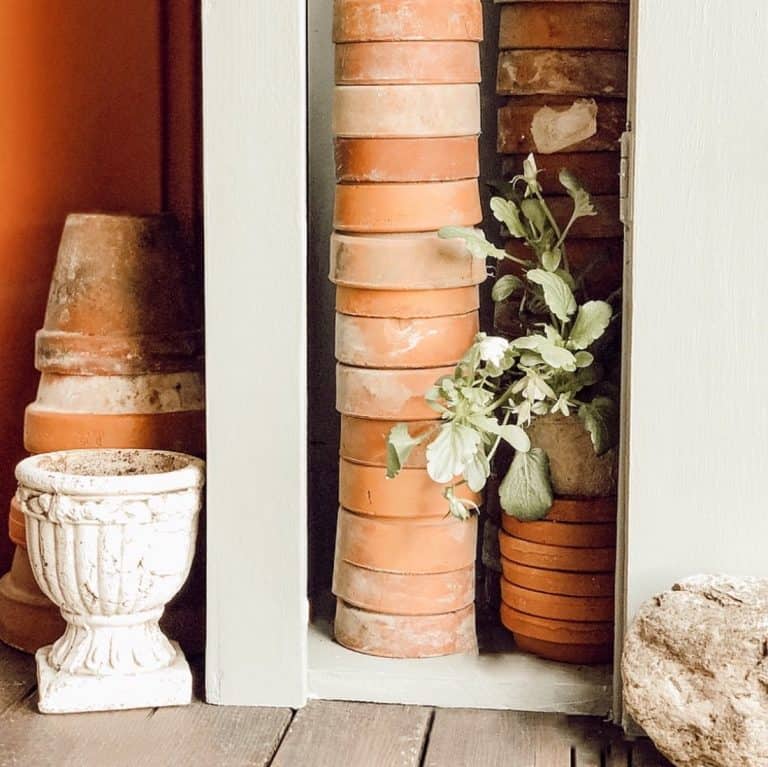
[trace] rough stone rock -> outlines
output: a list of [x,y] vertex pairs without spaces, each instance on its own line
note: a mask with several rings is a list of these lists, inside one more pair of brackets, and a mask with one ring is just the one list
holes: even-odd
[[760,767],[768,765],[768,579],[699,575],[685,580],[645,603],[641,608],[626,636],[622,665],[626,711],[645,731],[664,755],[679,767]]

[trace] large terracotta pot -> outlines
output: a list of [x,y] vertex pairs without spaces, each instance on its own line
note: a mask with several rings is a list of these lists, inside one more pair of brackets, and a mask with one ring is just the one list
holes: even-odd
[[478,287],[473,286],[426,290],[418,289],[407,290],[401,289],[371,289],[360,287],[336,287],[336,307],[339,314],[361,317],[395,318],[402,320],[414,320],[424,318],[435,318],[459,315],[465,315],[478,309],[479,303]]
[[[30,453],[79,448],[156,448],[204,455],[204,389],[202,373],[202,336],[198,278],[172,218],[163,215],[143,216],[96,214],[72,214],[66,220],[50,291],[44,326],[37,336],[36,366],[41,372],[37,398],[25,411],[25,447]],[[54,605],[44,606],[44,598],[33,581],[26,554],[23,519],[16,503],[11,505],[9,526],[14,543],[21,548],[13,561],[11,571],[0,580],[0,639],[30,653],[59,635],[63,624]],[[202,646],[204,559],[202,551],[193,578],[167,617],[189,651],[199,651]],[[49,617],[42,621],[39,614],[47,608]]]
[[502,572],[501,589],[501,621],[513,634],[518,647],[553,660],[577,663],[593,663],[609,661],[613,646],[614,580],[616,548],[616,498],[556,499],[548,516],[543,521],[525,522],[506,516],[502,520],[503,529],[499,534]]

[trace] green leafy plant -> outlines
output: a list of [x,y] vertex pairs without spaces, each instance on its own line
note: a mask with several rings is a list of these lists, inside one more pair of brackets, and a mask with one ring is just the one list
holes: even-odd
[[464,483],[475,493],[485,488],[498,447],[504,442],[514,449],[514,456],[499,489],[503,511],[525,521],[544,517],[554,501],[547,454],[532,445],[526,430],[535,419],[554,413],[581,419],[599,456],[614,447],[618,440],[617,388],[610,380],[608,362],[616,350],[607,333],[619,316],[609,301],[587,300],[582,275],[572,273],[567,256],[566,240],[576,220],[597,214],[589,194],[568,170],[560,171],[559,181],[574,203],[569,221],[561,228],[543,197],[536,160],[531,154],[524,163],[523,173],[504,186],[504,195],[491,198],[491,211],[512,237],[522,240],[530,254],[528,258],[516,257],[492,244],[480,229],[446,226],[439,233],[442,238],[462,238],[473,258],[512,261],[518,274],[503,275],[493,285],[492,297],[495,302],[516,301],[521,334],[517,339],[479,333],[451,375],[439,379],[425,397],[442,418],[433,430],[412,438],[405,424],[398,424],[389,434],[387,477],[396,477],[414,447],[427,439],[427,470],[433,481],[443,484],[450,514],[465,519],[477,508],[471,501],[456,496],[456,487]]

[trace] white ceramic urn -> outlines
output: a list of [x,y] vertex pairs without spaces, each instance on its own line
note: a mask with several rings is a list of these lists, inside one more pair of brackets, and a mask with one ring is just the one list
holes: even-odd
[[166,604],[184,584],[192,562],[204,480],[204,462],[189,455],[164,451],[129,449],[96,449],[44,453],[25,459],[16,468],[18,502],[25,517],[28,551],[34,576],[43,592],[59,607],[67,625],[63,637],[36,652],[40,711],[54,713],[178,705],[190,702],[192,683],[190,669],[178,645],[166,638],[157,624]]

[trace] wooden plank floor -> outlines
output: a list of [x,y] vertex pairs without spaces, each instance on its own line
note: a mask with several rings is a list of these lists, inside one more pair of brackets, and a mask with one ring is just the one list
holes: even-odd
[[188,707],[67,715],[41,715],[37,711],[33,659],[0,644],[0,767],[337,767],[669,767],[647,742],[625,743],[618,729],[593,718],[487,710],[453,709],[311,700],[302,710],[211,706],[198,701]]

